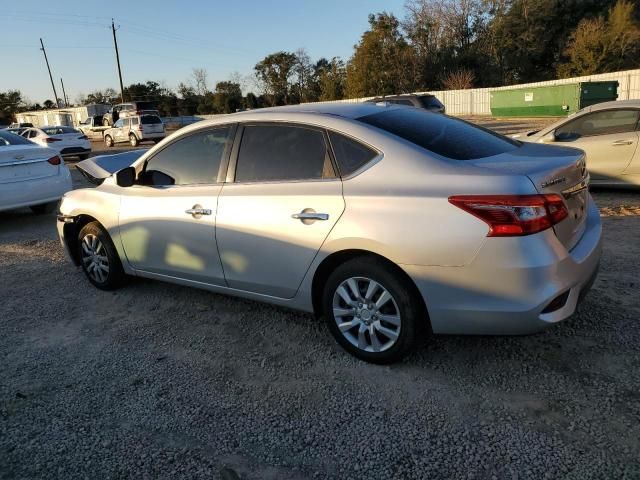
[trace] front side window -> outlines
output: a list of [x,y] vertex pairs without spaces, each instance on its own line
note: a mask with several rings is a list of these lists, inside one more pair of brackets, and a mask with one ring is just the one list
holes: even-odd
[[583,137],[612,134],[631,132],[635,130],[639,120],[640,110],[611,110],[591,113],[583,115],[575,119],[556,129],[555,134],[557,140],[562,141],[568,141]]
[[[172,180],[162,184],[188,185],[199,184],[211,184],[217,182],[219,170],[226,151],[229,147],[230,135],[230,126],[216,129],[200,131],[182,138],[169,145],[148,160],[143,177],[153,176],[153,172],[159,172],[161,178],[168,176]],[[155,186],[160,183],[152,182]]]
[[119,119],[114,125],[115,128],[122,128],[124,124],[124,121],[121,119]]
[[341,176],[345,177],[351,174],[357,170],[377,156],[378,152],[366,146],[359,142],[342,135],[335,132],[329,132],[329,136],[330,140],[338,167]]
[[245,126],[238,155],[235,177],[236,182],[292,181],[297,180],[311,180],[335,177],[331,161],[322,131],[303,127],[291,126],[262,125],[262,126]]
[[520,146],[519,142],[461,120],[443,115],[437,115],[421,109],[394,109],[361,117],[356,120],[386,131],[434,153],[453,160],[470,160],[489,157],[516,150]]

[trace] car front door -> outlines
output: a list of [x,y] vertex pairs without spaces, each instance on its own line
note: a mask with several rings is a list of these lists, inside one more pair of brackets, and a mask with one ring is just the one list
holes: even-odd
[[224,285],[224,277],[215,238],[217,199],[222,186],[220,171],[223,160],[229,156],[234,129],[233,125],[199,130],[179,138],[149,158],[139,175],[135,186],[122,188],[120,216],[120,234],[127,261],[137,271],[161,275],[209,284]]
[[254,124],[243,127],[231,160],[227,181],[223,187],[218,202],[216,236],[227,284],[232,288],[289,299],[294,296],[315,256],[344,209],[341,179],[337,176],[327,145],[326,134],[323,130],[299,125],[275,124]]
[[118,142],[122,141],[122,132],[124,125],[124,119],[118,119],[120,120],[116,121],[111,132],[112,132],[113,136],[114,142]]
[[592,177],[597,180],[621,180],[625,171],[630,164],[638,147],[639,138],[636,129],[640,114],[640,110],[628,109],[613,109],[588,113],[568,122],[555,130],[555,139],[556,143],[581,149],[586,152],[588,169]]

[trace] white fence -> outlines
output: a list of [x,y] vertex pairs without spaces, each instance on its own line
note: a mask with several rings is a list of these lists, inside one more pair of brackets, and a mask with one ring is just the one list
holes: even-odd
[[[421,92],[417,93],[430,93],[436,95],[445,105],[449,115],[491,115],[490,106],[490,91],[506,90],[531,87],[559,85],[582,82],[615,80],[619,81],[618,94],[618,100],[640,99],[640,69],[615,72],[547,81],[501,87],[460,90]],[[341,102],[352,103],[359,103],[374,97],[365,98],[351,99],[319,103],[337,103]]]

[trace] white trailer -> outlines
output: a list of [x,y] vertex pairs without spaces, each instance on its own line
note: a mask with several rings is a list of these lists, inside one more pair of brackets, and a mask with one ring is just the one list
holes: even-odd
[[31,123],[37,127],[56,125],[71,126],[76,127],[88,118],[103,115],[111,109],[111,105],[107,104],[91,104],[82,106],[57,109],[21,112],[16,114],[17,123]]

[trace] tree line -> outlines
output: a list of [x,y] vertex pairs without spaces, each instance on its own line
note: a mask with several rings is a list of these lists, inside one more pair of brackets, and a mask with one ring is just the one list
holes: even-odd
[[[275,52],[258,61],[249,79],[234,73],[230,79],[216,83],[211,90],[205,69],[194,69],[191,78],[172,89],[154,81],[131,84],[124,89],[125,101],[146,100],[155,102],[163,115],[190,115],[232,112],[260,107],[421,91],[498,86],[593,74],[640,67],[640,2],[629,0],[406,0],[403,18],[384,12],[368,15],[369,27],[361,36],[348,60],[337,57],[312,60],[304,49]],[[0,92],[0,122],[22,109],[52,108],[56,103],[48,99],[42,105],[26,103],[19,91]],[[80,96],[75,103],[118,103],[120,96],[113,88]]]

